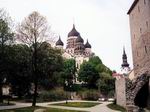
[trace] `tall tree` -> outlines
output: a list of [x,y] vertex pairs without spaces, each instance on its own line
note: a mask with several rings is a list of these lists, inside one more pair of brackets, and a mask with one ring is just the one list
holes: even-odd
[[96,70],[92,64],[88,62],[84,62],[81,66],[78,74],[79,81],[82,81],[88,84],[90,88],[93,87],[97,86],[95,84],[95,83],[99,77],[98,71],[96,71]]
[[29,45],[32,49],[32,70],[34,78],[33,77],[34,88],[34,92],[32,105],[35,106],[36,106],[37,90],[39,80],[40,72],[38,70],[38,62],[37,57],[38,59],[37,55],[38,57],[38,51],[40,47],[42,42],[48,39],[48,36],[51,40],[52,38],[50,34],[51,32],[49,28],[48,23],[45,17],[41,16],[38,12],[34,12],[32,13],[26,18],[24,20],[18,27],[17,32],[17,38],[19,41],[24,43],[25,44]]
[[7,72],[6,74],[7,68],[5,61],[5,49],[6,43],[8,46],[13,39],[13,35],[14,35],[11,30],[10,27],[9,21],[9,17],[6,16],[6,12],[2,9],[0,9],[0,102],[4,101],[3,100],[2,93],[2,85],[4,78],[8,77],[7,76]]
[[64,71],[63,69],[64,73],[64,82],[67,82],[69,84],[67,85],[72,85],[73,83],[74,78],[75,76],[74,77],[76,69],[75,66],[75,60],[73,59],[67,59],[65,60],[64,61]]
[[115,83],[115,79],[109,74],[105,72],[101,73],[100,74],[100,78],[97,80],[96,85],[97,85],[100,92],[104,95],[110,97],[114,96]]
[[16,44],[10,46],[6,46],[5,51],[7,56],[4,58],[6,58],[7,68],[8,70],[7,71],[9,75],[8,76],[8,80],[11,85],[12,91],[12,93],[16,95],[20,98],[23,96],[28,94],[29,92],[31,81],[31,71],[30,67],[31,68],[30,49],[27,45],[20,44],[14,45]]
[[40,79],[41,79],[39,83],[40,83],[41,86],[45,89],[53,88],[54,87],[59,85],[59,80],[61,77],[59,73],[60,72],[62,71],[63,65],[63,60],[60,50],[52,48],[50,44],[46,42],[43,42],[41,45],[40,49],[38,51],[38,55],[37,53],[38,57],[37,59],[38,63],[37,68],[38,68],[38,72],[40,72]]

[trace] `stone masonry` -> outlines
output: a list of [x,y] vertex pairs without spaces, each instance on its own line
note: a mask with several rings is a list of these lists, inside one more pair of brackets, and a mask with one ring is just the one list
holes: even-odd
[[133,62],[135,75],[137,75],[140,73],[138,72],[143,72],[150,71],[150,38],[150,0],[135,0],[130,9],[128,13],[129,15],[130,22],[131,38],[132,48]]

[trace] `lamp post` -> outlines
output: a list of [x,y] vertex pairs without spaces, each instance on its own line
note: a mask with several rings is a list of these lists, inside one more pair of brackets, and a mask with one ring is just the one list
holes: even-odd
[[66,105],[68,103],[67,98],[68,100],[67,95],[67,91],[68,81],[66,79],[65,83],[66,95]]

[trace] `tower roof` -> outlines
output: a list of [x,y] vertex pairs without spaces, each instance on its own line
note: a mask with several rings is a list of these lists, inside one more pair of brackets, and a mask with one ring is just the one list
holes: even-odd
[[139,1],[140,0],[134,0],[134,1],[127,13],[127,14],[131,14],[130,13],[134,8]]
[[121,66],[124,67],[129,67],[129,65],[127,61],[127,56],[125,50],[125,48],[123,48],[123,53],[122,58],[123,62]]
[[88,41],[88,39],[85,45],[85,48],[91,48],[91,46]]
[[78,35],[78,37],[76,39],[76,43],[80,43],[78,42],[83,43],[84,43],[84,41],[80,35]]
[[59,35],[59,38],[57,42],[56,41],[56,46],[60,45],[63,46],[64,44],[61,39]]
[[75,25],[73,23],[73,27],[72,30],[68,33],[68,37],[75,36],[76,36],[80,35],[78,31],[75,29]]

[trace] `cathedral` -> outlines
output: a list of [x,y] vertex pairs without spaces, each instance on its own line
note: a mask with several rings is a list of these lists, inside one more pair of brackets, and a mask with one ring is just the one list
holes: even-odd
[[72,29],[68,34],[66,46],[66,48],[64,48],[64,44],[61,39],[60,36],[57,42],[55,43],[55,47],[62,50],[63,53],[62,56],[67,59],[75,59],[76,63],[76,65],[77,71],[80,67],[80,66],[83,62],[84,61],[88,61],[90,57],[92,57],[94,53],[92,53],[91,49],[92,47],[88,41],[88,39],[84,45],[84,40],[81,36],[80,34],[76,29],[74,24],[73,23],[73,27]]

